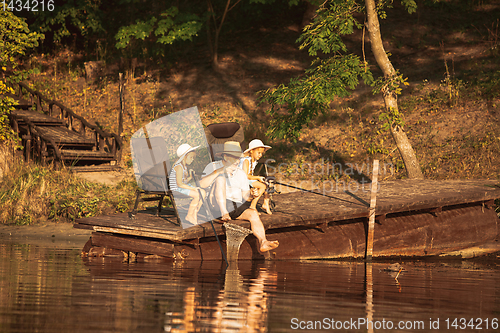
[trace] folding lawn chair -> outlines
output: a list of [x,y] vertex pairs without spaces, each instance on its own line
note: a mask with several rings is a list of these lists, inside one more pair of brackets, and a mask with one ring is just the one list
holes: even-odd
[[136,192],[136,198],[133,210],[129,214],[130,219],[136,215],[139,202],[144,201],[158,201],[156,216],[160,215],[163,201],[165,196],[169,197],[173,205],[179,226],[181,222],[177,205],[183,206],[184,201],[190,202],[189,196],[176,193],[177,202],[175,201],[169,185],[169,175],[171,168],[167,152],[167,146],[163,137],[153,137],[149,138],[131,138],[131,147],[133,155],[133,161],[137,164],[135,169],[138,173],[136,177],[139,188]]
[[244,136],[244,131],[243,127],[239,124],[235,122],[227,122],[225,123],[220,123],[212,124],[208,125],[205,129],[205,133],[211,152],[211,156],[215,157],[217,153],[221,152],[223,149],[224,143],[228,141],[238,141],[243,148]]

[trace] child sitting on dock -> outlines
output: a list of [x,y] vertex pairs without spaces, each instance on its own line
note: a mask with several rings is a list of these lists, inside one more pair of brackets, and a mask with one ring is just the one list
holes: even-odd
[[201,191],[201,195],[205,197],[205,190],[187,184],[192,180],[192,176],[189,174],[187,166],[193,163],[196,153],[196,149],[200,146],[192,147],[188,144],[183,144],[178,147],[177,152],[178,159],[174,165],[169,176],[169,183],[171,191],[179,192],[185,195],[192,197],[193,199],[190,203],[187,215],[186,214],[185,220],[194,225],[198,224],[197,219],[197,215],[202,203],[202,198],[200,198],[199,191]]
[[258,196],[253,199],[249,208],[256,210],[256,206],[261,196],[264,194],[264,201],[262,205],[262,209],[266,211],[267,214],[271,215],[272,213],[270,207],[270,199],[269,195],[266,191],[267,186],[265,183],[265,177],[253,175],[256,166],[258,161],[267,150],[271,148],[270,146],[264,145],[262,141],[258,139],[253,139],[249,144],[248,149],[244,151],[244,156],[240,159],[239,166],[247,175],[249,180],[250,186],[258,190]]

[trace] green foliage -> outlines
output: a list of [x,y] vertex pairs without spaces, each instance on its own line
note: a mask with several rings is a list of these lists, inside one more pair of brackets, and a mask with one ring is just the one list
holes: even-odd
[[281,85],[276,88],[271,88],[261,94],[260,101],[269,103],[271,108],[267,111],[273,119],[267,133],[273,138],[289,138],[296,141],[304,125],[308,125],[318,114],[326,114],[329,108],[329,104],[337,97],[346,97],[359,84],[359,78],[370,84],[373,79],[371,73],[368,69],[366,63],[357,56],[352,54],[341,54],[348,50],[340,37],[344,35],[353,33],[355,27],[360,28],[361,26],[352,15],[362,8],[353,0],[346,1],[332,1],[326,6],[319,9],[316,17],[312,23],[308,25],[299,40],[301,49],[307,48],[310,55],[316,55],[321,52],[325,54],[334,53],[331,57],[324,59],[316,59],[305,73],[304,77],[291,79],[288,85]]
[[68,0],[61,3],[57,3],[54,7],[53,11],[46,10],[44,11],[32,12],[36,19],[34,25],[41,33],[50,33],[54,42],[61,43],[65,37],[68,37],[77,32],[82,37],[87,38],[99,32],[105,32],[103,27],[102,14],[100,8],[102,0]]
[[0,10],[0,70],[3,72],[9,69],[14,71],[14,74],[4,79],[0,79],[0,142],[7,140],[15,140],[15,135],[8,123],[8,116],[14,108],[14,99],[8,95],[15,93],[8,85],[23,79],[27,72],[16,70],[18,57],[25,56],[28,49],[38,46],[38,40],[44,36],[30,31],[26,22],[9,11]]
[[12,139],[16,136],[13,131],[9,125],[8,115],[14,110],[14,101],[12,97],[6,96],[1,95],[13,93],[13,90],[7,86],[3,80],[0,80],[0,96],[2,96],[0,99],[0,143],[7,140]]
[[297,42],[301,42],[300,49],[307,48],[310,55],[315,56],[320,52],[327,54],[341,51],[346,52],[347,48],[343,42],[341,36],[354,33],[354,28],[360,29],[362,26],[353,15],[362,9],[355,0],[332,1],[329,7],[322,7],[318,10],[317,15],[313,22],[305,28],[305,32],[301,36]]
[[[396,74],[389,77],[381,77],[377,78],[373,84],[374,88],[372,93],[376,94],[382,93],[387,94],[393,94],[400,95],[402,90],[401,85],[409,85],[406,78],[402,77],[404,76],[397,71],[396,70]],[[390,127],[399,127],[403,128],[405,124],[403,118],[403,114],[397,109],[391,108],[387,110],[379,115],[379,121],[382,122],[381,128],[386,131],[390,129]]]
[[407,86],[410,84],[407,82],[408,78],[404,78],[403,75],[396,71],[396,74],[389,77],[380,77],[376,79],[373,83],[373,94],[379,94],[379,93],[400,95],[402,90],[401,85]]
[[[336,96],[344,97],[349,95],[351,90],[358,86],[360,76],[369,83],[372,79],[371,72],[367,71],[364,63],[357,55],[338,55],[322,60],[316,60],[315,67],[306,70],[306,75],[302,78],[292,78],[288,85],[281,85],[276,88],[270,88],[261,95],[261,102],[266,102],[270,104],[269,114],[273,116],[272,122],[267,134],[274,138],[290,138],[295,141],[300,134],[303,125],[309,124],[312,119],[321,113],[326,114],[330,103]],[[288,112],[281,112],[284,107]]]
[[143,40],[147,37],[149,37],[154,28],[154,25],[157,20],[154,16],[148,22],[139,21],[135,24],[130,25],[126,27],[122,27],[119,31],[115,38],[117,42],[115,46],[118,48],[124,48],[129,45],[129,44],[132,39],[138,39]]
[[[368,68],[368,64],[357,56],[352,54],[345,54],[349,51],[342,39],[345,35],[352,34],[356,28],[360,30],[363,26],[356,14],[364,11],[364,2],[357,0],[334,0],[325,2],[320,6],[312,23],[307,26],[298,40],[301,44],[299,49],[307,49],[310,56],[327,55],[332,54],[329,58],[315,60],[302,78],[294,78],[288,84],[269,89],[261,94],[260,101],[269,103],[270,107],[267,112],[273,117],[267,134],[274,138],[286,138],[297,139],[304,125],[308,125],[318,114],[326,114],[329,109],[329,104],[337,97],[345,97],[358,85],[360,77],[367,84],[374,85],[374,93],[395,94],[401,94],[401,85],[407,85],[406,79],[398,73],[390,77],[381,77],[374,82],[372,74]],[[403,125],[402,116],[399,112],[391,111],[383,115],[384,119],[394,121],[393,125]],[[393,0],[376,1],[376,9],[379,17],[385,17],[384,9],[392,5]],[[410,14],[416,10],[416,2],[412,0],[401,0],[404,6]]]
[[[376,8],[378,16],[382,19],[386,19],[387,15],[385,11],[385,8],[392,8],[392,3],[393,5],[394,0],[378,0],[380,1],[376,1]],[[404,6],[408,13],[412,14],[412,13],[416,12],[417,8],[417,5],[415,0],[401,0],[402,5]]]
[[388,131],[392,125],[393,128],[394,127],[404,127],[405,124],[402,113],[398,110],[393,108],[390,108],[387,112],[381,113],[379,116],[379,120],[382,124],[381,126],[383,130]]
[[401,2],[405,7],[408,12],[409,13],[411,14],[416,12],[417,8],[417,6],[416,1],[412,0],[402,0]]
[[26,55],[26,50],[38,46],[38,40],[43,37],[43,35],[35,32],[30,32],[28,26],[24,20],[18,17],[11,12],[0,10],[0,67],[9,67],[13,68],[17,67],[16,64],[17,57]]
[[116,47],[120,49],[125,48],[135,39],[144,40],[151,37],[153,33],[156,38],[156,42],[162,44],[171,44],[178,40],[191,40],[200,31],[202,24],[198,16],[193,14],[179,14],[178,7],[171,7],[160,14],[160,19],[154,16],[145,21],[137,20],[135,24],[121,27],[115,38],[117,40]]

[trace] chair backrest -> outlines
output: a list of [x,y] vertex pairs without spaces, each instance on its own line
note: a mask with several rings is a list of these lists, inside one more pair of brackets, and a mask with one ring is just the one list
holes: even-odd
[[244,137],[244,131],[243,127],[239,124],[235,122],[227,122],[225,123],[220,123],[208,125],[205,129],[205,133],[211,152],[211,156],[215,157],[218,152],[222,151],[224,143],[228,141],[238,141],[243,147]]
[[149,191],[161,191],[166,192],[168,188],[168,177],[171,167],[167,151],[167,146],[163,137],[153,137],[151,138],[131,138],[131,147],[136,178],[138,185],[142,190]]

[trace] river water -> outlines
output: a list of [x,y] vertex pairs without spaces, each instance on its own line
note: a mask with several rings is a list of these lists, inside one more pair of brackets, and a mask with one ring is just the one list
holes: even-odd
[[81,258],[79,248],[9,243],[0,245],[0,332],[267,332],[326,331],[371,332],[487,332],[500,331],[500,260],[497,254],[482,260],[412,261],[399,261],[405,270],[392,269],[395,261],[370,263],[345,261],[283,262],[260,262],[240,261],[237,266],[227,269],[219,262],[174,262],[155,260],[139,262],[125,262],[117,258]]

